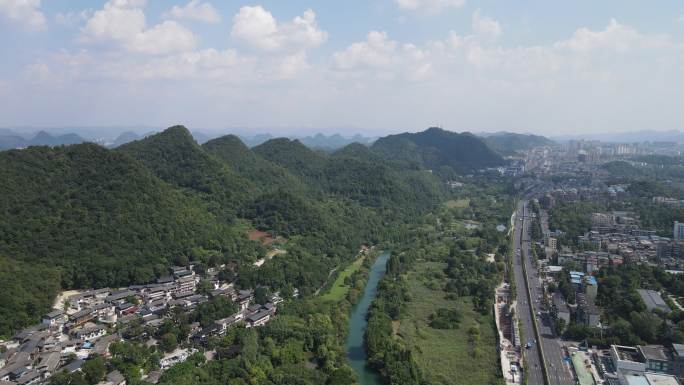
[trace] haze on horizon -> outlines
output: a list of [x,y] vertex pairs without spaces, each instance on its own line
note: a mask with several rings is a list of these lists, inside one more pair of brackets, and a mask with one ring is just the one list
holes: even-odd
[[637,1],[542,3],[529,0],[513,3],[488,0],[386,0],[331,2],[263,0],[259,2],[196,0],[153,1],[135,0],[85,1],[0,0],[0,127],[167,127],[177,123],[211,132],[236,127],[279,135],[299,126],[307,134],[318,132],[375,135],[441,126],[454,131],[488,132],[505,131],[555,135],[684,128],[680,105],[684,95],[684,3],[664,0],[656,8]]

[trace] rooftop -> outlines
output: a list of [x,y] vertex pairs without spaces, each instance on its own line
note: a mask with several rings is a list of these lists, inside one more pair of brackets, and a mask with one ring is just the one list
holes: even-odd
[[642,363],[644,362],[639,353],[638,349],[634,347],[615,345],[610,346],[617,354],[620,360],[625,361],[637,362]]
[[666,350],[664,346],[660,345],[647,345],[645,346],[638,346],[639,350],[644,357],[649,360],[658,360],[663,361],[670,360]]
[[678,380],[674,376],[661,374],[651,373],[646,373],[645,376],[648,381],[649,385],[679,385]]
[[59,317],[63,314],[63,311],[59,310],[53,310],[45,315],[44,318],[51,319],[53,319]]
[[674,351],[678,356],[683,357],[684,357],[684,344],[672,344],[672,347]]
[[659,309],[666,312],[670,312],[671,310],[669,306],[667,305],[658,292],[651,290],[642,289],[638,289],[637,291],[648,309],[648,310]]

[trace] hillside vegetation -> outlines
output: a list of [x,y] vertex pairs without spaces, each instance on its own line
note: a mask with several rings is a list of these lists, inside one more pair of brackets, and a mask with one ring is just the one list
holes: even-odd
[[503,132],[490,135],[485,138],[485,141],[491,148],[504,155],[511,155],[519,151],[529,150],[538,147],[557,145],[555,142],[543,136],[528,134],[520,134]]
[[[110,150],[91,143],[57,147],[38,147],[0,152],[0,261],[3,265],[3,315],[0,319],[0,335],[5,336],[36,320],[47,311],[58,289],[115,286],[150,282],[167,273],[168,266],[197,259],[209,266],[234,261],[239,285],[247,288],[262,285],[287,291],[297,287],[304,296],[313,293],[325,283],[331,269],[350,261],[360,245],[400,239],[398,225],[410,222],[417,216],[439,206],[446,193],[442,181],[422,167],[440,167],[474,169],[500,163],[502,159],[473,135],[431,130],[411,137],[413,152],[421,162],[411,165],[382,146],[350,145],[331,155],[314,151],[295,140],[273,139],[249,150],[236,136],[226,136],[198,145],[185,127],[178,126]],[[256,270],[251,264],[267,252],[260,244],[248,240],[246,234],[250,227],[288,238],[287,252]],[[24,278],[32,273],[46,285],[36,285]],[[426,155],[436,151],[442,155],[434,158]]]
[[456,133],[433,127],[425,131],[417,133],[407,133],[396,135],[391,135],[380,139],[373,144],[372,148],[392,160],[407,167],[430,169],[443,175],[452,174],[456,172],[471,172],[479,169],[503,165],[504,161],[501,156],[488,147],[481,139],[469,133]]

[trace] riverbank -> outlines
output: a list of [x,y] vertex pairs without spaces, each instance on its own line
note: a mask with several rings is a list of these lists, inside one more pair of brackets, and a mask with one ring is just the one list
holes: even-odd
[[372,259],[373,248],[369,249],[365,248],[359,252],[356,259],[341,272],[337,276],[329,290],[320,298],[324,301],[340,301],[346,297],[350,290],[354,288],[351,281],[352,275],[361,269],[367,257]]
[[349,319],[349,324],[346,347],[348,362],[356,374],[358,383],[362,385],[379,385],[382,383],[379,374],[367,366],[367,355],[364,338],[368,323],[367,318],[370,307],[377,294],[377,288],[380,281],[386,273],[387,265],[390,255],[390,251],[383,251],[374,262],[370,269],[367,282],[362,295],[352,309],[352,313]]

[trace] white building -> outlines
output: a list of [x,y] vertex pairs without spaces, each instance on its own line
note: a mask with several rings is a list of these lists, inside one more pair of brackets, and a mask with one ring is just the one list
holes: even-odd
[[674,232],[673,230],[675,240],[684,240],[684,223],[681,223],[675,220],[674,225]]

